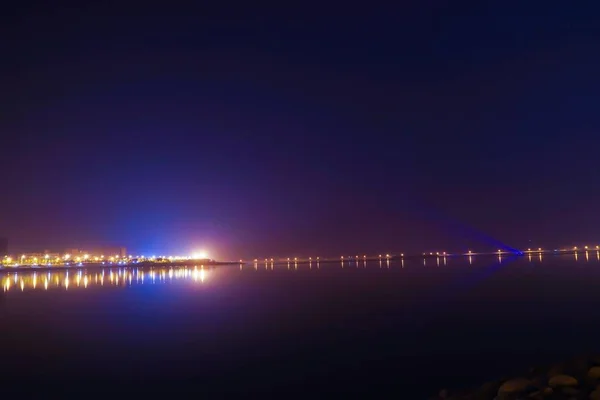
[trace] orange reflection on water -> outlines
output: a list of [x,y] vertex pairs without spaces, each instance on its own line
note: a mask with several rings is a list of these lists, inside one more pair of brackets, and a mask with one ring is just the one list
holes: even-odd
[[[38,285],[38,271],[22,271],[18,273],[0,275],[4,292],[8,292],[16,285],[21,291],[54,289],[61,290],[83,290],[89,288],[104,286],[105,269],[100,270],[94,269],[82,269],[77,271],[74,279],[70,278],[68,270],[57,270],[44,273],[43,285]],[[137,284],[144,284],[144,278],[146,274],[154,283],[158,277],[159,282],[167,282],[167,276],[171,279],[190,280],[202,283],[206,280],[210,272],[202,266],[193,269],[186,267],[169,267],[153,270],[141,271],[127,268],[117,271],[107,270],[110,286],[127,287]],[[50,282],[55,282],[56,286],[51,286]]]

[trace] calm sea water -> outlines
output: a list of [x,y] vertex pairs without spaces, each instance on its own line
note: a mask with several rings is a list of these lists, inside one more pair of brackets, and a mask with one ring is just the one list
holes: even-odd
[[168,393],[180,395],[246,393],[279,393],[296,394],[364,392],[378,394],[394,390],[424,399],[442,387],[470,385],[508,373],[517,372],[539,362],[550,361],[580,352],[600,350],[600,321],[600,260],[596,252],[571,256],[520,258],[474,257],[471,263],[466,259],[417,259],[387,263],[274,265],[266,264],[239,266],[137,269],[133,268],[56,271],[0,272],[3,290],[0,302],[0,362],[5,392],[42,395],[73,393],[122,395]]

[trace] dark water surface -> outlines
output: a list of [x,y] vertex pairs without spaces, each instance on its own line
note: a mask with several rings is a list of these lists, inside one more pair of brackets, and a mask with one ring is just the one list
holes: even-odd
[[73,269],[68,271],[0,272],[3,290],[0,302],[0,345],[1,379],[8,391],[22,395],[85,394],[107,393],[114,398],[134,394],[154,394],[164,391],[181,397],[233,393],[284,393],[290,395],[364,392],[379,395],[394,390],[419,399],[437,392],[441,387],[469,385],[526,369],[529,365],[559,359],[581,352],[600,350],[600,261],[596,251],[587,255],[522,258],[473,257],[471,265],[467,259],[416,259],[403,262],[357,264],[267,265],[172,268]]

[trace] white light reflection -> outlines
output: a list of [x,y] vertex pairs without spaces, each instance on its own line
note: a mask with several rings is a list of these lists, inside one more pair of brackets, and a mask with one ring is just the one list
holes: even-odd
[[[75,271],[75,277],[71,277],[72,273],[64,270],[57,270],[40,275],[36,270],[17,274],[12,273],[0,278],[4,292],[10,291],[11,288],[18,287],[20,291],[37,290],[61,289],[70,291],[75,290],[83,290],[95,286],[105,286],[103,275],[108,275],[107,280],[111,286],[117,286],[125,288],[130,287],[135,284],[143,284],[146,272],[154,283],[167,283],[167,276],[171,279],[193,279],[194,281],[205,282],[208,273],[203,265],[192,269],[188,268],[174,269],[165,268],[151,269],[147,272],[125,268],[120,270],[98,271]],[[38,282],[41,278],[43,282]]]

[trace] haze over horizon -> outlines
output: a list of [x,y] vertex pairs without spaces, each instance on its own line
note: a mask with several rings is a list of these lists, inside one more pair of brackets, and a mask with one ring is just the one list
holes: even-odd
[[250,7],[234,11],[214,5],[202,8],[139,6],[128,2],[65,9],[57,4],[27,1],[10,3],[0,21],[3,61],[0,65],[0,115],[2,190],[0,197],[0,236],[9,238],[11,252],[102,245],[124,245],[134,253],[187,254],[202,247],[218,258],[307,255],[368,254],[505,245],[514,247],[598,244],[600,190],[595,181],[599,168],[600,122],[597,107],[600,94],[600,5],[590,2],[566,4],[506,2],[490,4],[413,1],[385,7],[300,9],[284,4],[271,8]]

